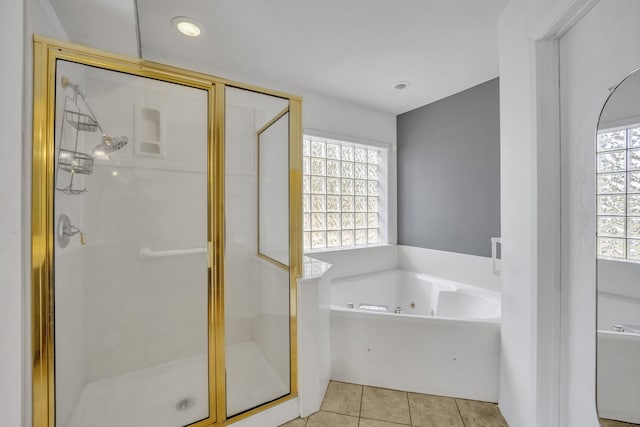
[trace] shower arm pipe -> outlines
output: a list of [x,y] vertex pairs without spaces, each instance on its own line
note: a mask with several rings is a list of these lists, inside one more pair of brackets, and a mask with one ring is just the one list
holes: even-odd
[[73,90],[75,94],[81,97],[86,107],[91,116],[95,121],[98,128],[103,135],[106,135],[100,124],[95,114],[91,108],[86,98],[86,95],[80,90],[79,85],[71,82],[66,76],[62,76],[61,81],[62,87],[65,88],[69,87]]
[[143,260],[166,257],[187,255],[200,254],[207,254],[207,247],[202,248],[179,249],[175,250],[153,251],[148,248],[144,248],[139,251],[139,258]]

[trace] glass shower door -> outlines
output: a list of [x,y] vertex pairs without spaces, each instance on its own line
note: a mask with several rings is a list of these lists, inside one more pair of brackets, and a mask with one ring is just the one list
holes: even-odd
[[289,207],[289,100],[227,86],[225,94],[225,219],[226,227],[224,279],[225,309],[225,342],[226,400],[227,416],[232,417],[289,394],[291,379],[290,348]]
[[210,377],[210,275],[207,258],[209,235],[208,161],[209,157],[209,90],[93,67],[57,59],[55,110],[54,246],[55,332],[55,418],[57,427],[185,426],[211,417]]

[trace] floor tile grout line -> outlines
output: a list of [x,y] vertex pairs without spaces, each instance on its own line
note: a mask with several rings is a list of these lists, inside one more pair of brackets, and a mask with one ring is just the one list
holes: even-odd
[[411,412],[411,407],[409,399],[409,394],[408,392],[404,393],[406,394],[408,408],[409,418],[409,425],[413,425]]
[[[362,386],[363,388],[362,392],[361,405],[361,409],[359,418],[362,419],[362,418],[374,421],[390,423],[395,424],[402,425],[406,426],[406,424],[396,423],[395,421],[391,421],[384,419],[364,417],[362,415],[362,407],[364,392],[364,388],[376,389],[392,391],[393,392],[403,393],[407,396],[407,400],[408,402],[408,394],[409,392],[398,390],[387,388],[378,387],[370,386]],[[411,421],[411,416],[409,412],[409,417]]]
[[[361,386],[361,396],[359,410],[358,414],[359,420],[360,422],[360,418],[362,417],[362,408],[363,402],[364,390],[365,386]],[[358,423],[359,425],[359,422]]]
[[454,401],[456,405],[456,407],[460,416],[460,417],[463,427],[466,427],[466,422],[465,424],[464,418],[462,415],[460,408],[458,404],[458,399],[454,398]]
[[365,420],[381,422],[394,425],[406,427],[411,427],[413,426],[405,424],[389,421],[379,420],[371,418],[364,417],[360,417],[359,420]]
[[345,416],[351,417],[360,418],[359,415],[346,414],[344,413],[328,410],[324,409],[321,409],[315,413],[322,412],[331,413],[333,414]]

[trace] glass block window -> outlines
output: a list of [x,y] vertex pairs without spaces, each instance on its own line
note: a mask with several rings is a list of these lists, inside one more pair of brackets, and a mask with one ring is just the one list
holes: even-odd
[[382,164],[381,159],[382,148],[336,140],[305,135],[303,139],[303,246],[305,250],[368,245],[380,243],[381,168]]
[[597,197],[597,257],[640,262],[640,124],[612,130],[600,131],[597,136],[597,160],[596,171],[597,181],[596,185]]

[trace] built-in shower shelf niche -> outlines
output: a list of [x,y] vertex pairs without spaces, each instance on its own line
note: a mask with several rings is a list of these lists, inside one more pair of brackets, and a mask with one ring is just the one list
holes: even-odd
[[161,107],[141,105],[134,105],[134,106],[135,113],[134,120],[134,132],[135,136],[134,147],[134,154],[137,156],[144,156],[165,158],[164,117],[164,112]]

